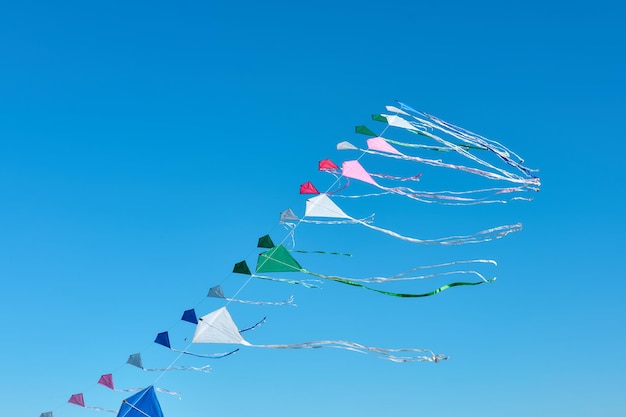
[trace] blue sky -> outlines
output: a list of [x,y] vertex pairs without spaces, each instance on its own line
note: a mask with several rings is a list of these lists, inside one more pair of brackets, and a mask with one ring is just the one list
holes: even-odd
[[[277,242],[286,235],[277,222],[279,212],[288,207],[301,214],[305,205],[297,186],[308,179],[322,187],[331,181],[316,171],[317,161],[329,157],[338,162],[347,157],[335,150],[337,141],[364,142],[352,132],[356,124],[377,125],[368,118],[398,100],[499,141],[525,157],[527,166],[541,168],[542,189],[533,202],[467,208],[432,207],[395,198],[353,205],[358,215],[376,211],[376,224],[413,234],[436,237],[450,231],[469,232],[497,224],[523,222],[524,231],[495,242],[454,248],[413,246],[352,225],[344,228],[303,225],[297,232],[298,248],[350,252],[353,258],[339,259],[302,254],[298,259],[311,271],[359,276],[397,273],[412,267],[471,257],[495,258],[499,265],[483,272],[499,278],[493,285],[454,289],[430,298],[413,300],[394,299],[327,282],[321,292],[254,280],[242,290],[241,298],[275,300],[294,295],[298,308],[228,307],[241,327],[268,315],[267,323],[248,337],[252,343],[291,343],[324,339],[344,339],[382,347],[422,346],[451,356],[442,364],[397,364],[343,351],[279,351],[247,349],[231,357],[211,362],[212,374],[167,373],[156,385],[182,393],[183,400],[160,396],[165,415],[298,416],[380,415],[485,416],[624,415],[623,303],[624,167],[620,160],[626,150],[619,125],[626,109],[624,8],[616,2],[368,2],[242,2],[222,4],[147,2],[3,2],[0,11],[0,234],[0,313],[3,335],[0,350],[0,415],[35,416],[51,409],[56,417],[98,414],[66,403],[71,394],[84,391],[87,405],[117,409],[124,396],[96,385],[99,375],[112,372],[118,388],[144,387],[159,377],[124,365],[129,354],[141,351],[146,367],[166,366],[177,356],[152,342],[159,331],[170,330],[175,347],[182,347],[194,326],[178,321],[182,311],[195,306],[201,315],[224,305],[205,296],[208,288],[220,282],[232,295],[245,281],[230,272],[235,261],[255,259],[257,237],[270,232]],[[184,357],[179,363],[199,367],[207,362]],[[393,170],[393,163],[380,163],[379,168]]]

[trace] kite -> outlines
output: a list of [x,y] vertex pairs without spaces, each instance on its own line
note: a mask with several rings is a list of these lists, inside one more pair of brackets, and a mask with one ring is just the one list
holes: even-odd
[[[347,214],[332,201],[328,195],[324,194],[307,199],[304,219],[299,219],[292,210],[288,209],[282,212],[280,218],[281,223],[292,222],[304,222],[316,224],[360,224],[373,230],[378,231],[402,240],[414,243],[436,245],[455,245],[479,243],[501,238],[511,233],[521,231],[522,226],[521,223],[499,226],[484,230],[468,235],[451,236],[437,239],[422,239],[405,236],[393,231],[379,227],[359,219],[353,218]],[[317,220],[319,218],[324,220]]]
[[[332,281],[376,292],[384,295],[407,298],[415,298],[431,296],[453,287],[462,286],[472,286],[495,281],[495,278],[488,280],[476,271],[461,271],[443,272],[415,277],[406,275],[412,272],[422,269],[453,265],[465,263],[495,263],[495,261],[489,260],[455,261],[444,264],[415,268],[392,277],[374,277],[362,279],[356,279],[322,274],[309,271],[301,266],[284,246],[279,245],[259,254],[256,270],[257,273],[286,272],[297,272]],[[407,280],[415,280],[462,273],[477,275],[482,280],[473,282],[455,282],[447,284],[429,292],[417,294],[411,293],[398,293],[376,289],[363,285],[363,283],[378,283]],[[246,261],[242,261],[235,266],[234,272],[252,275]],[[266,275],[265,279],[275,279]]]
[[235,302],[243,304],[260,305],[275,305],[277,306],[284,305],[297,306],[294,302],[294,297],[290,296],[288,300],[282,301],[273,302],[265,301],[252,301],[230,298],[225,296],[222,288],[218,285],[209,289],[208,297],[223,299],[229,302]]
[[115,413],[117,411],[111,410],[110,410],[98,407],[92,407],[86,406],[84,401],[84,397],[82,393],[76,393],[78,394],[73,394],[67,402],[90,410]]
[[153,386],[150,386],[123,400],[122,404],[116,417],[164,417]]
[[140,353],[131,354],[127,360],[127,364],[134,366],[144,371],[149,372],[164,372],[177,370],[180,371],[195,371],[207,373],[211,371],[211,367],[208,365],[201,367],[177,366],[172,366],[165,368],[144,368],[142,360]]
[[[380,358],[396,362],[432,362],[437,363],[448,358],[444,355],[435,353],[427,349],[404,348],[398,349],[389,349],[367,346],[352,342],[338,340],[334,341],[321,341],[290,344],[257,345],[247,342],[242,336],[225,306],[200,318],[193,337],[193,343],[205,343],[236,344],[251,347],[277,349],[295,349],[334,348],[376,355]],[[402,356],[397,355],[402,352]]]
[[154,341],[154,342],[167,348],[175,352],[188,355],[202,358],[217,359],[223,358],[231,355],[237,352],[239,349],[224,353],[210,354],[200,354],[191,352],[184,350],[180,350],[172,348],[170,343],[169,334],[167,331],[158,334]]
[[[142,390],[143,388],[120,389],[116,389],[114,385],[113,378],[112,374],[102,374],[98,381],[98,385],[99,384],[106,387],[116,392],[137,392]],[[160,388],[155,388],[156,391],[162,393],[170,395],[176,396],[181,400],[181,395],[180,393]]]
[[233,273],[237,273],[252,276],[250,277],[266,280],[291,284],[296,285],[301,285],[306,288],[320,288],[322,282],[318,280],[297,280],[277,278],[267,276],[263,275],[253,274],[244,260],[240,262],[236,263],[233,269]]
[[320,194],[320,193],[311,182],[306,182],[300,186],[300,194]]
[[[326,159],[319,162],[318,166],[318,170],[324,172],[330,173],[336,176],[341,175],[345,177],[339,169],[337,165],[329,159]],[[420,181],[422,174],[419,174],[407,177],[402,177],[389,175],[385,174],[375,173],[369,173],[370,176],[375,177],[389,179],[399,181]],[[327,192],[327,194],[332,194],[331,192]]]
[[40,417],[53,417],[53,413],[51,412],[44,412],[40,414]]

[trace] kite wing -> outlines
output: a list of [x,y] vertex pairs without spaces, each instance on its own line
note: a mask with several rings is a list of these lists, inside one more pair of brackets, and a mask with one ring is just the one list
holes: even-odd
[[213,343],[250,345],[242,336],[240,332],[225,306],[200,318],[196,328],[192,342],[195,343]]

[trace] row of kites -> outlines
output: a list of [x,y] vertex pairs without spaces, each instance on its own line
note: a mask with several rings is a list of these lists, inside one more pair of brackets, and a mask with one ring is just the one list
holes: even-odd
[[[303,216],[298,216],[291,208],[280,212],[279,221],[288,231],[281,243],[275,244],[269,235],[259,237],[257,247],[261,250],[253,268],[244,260],[234,265],[233,272],[253,278],[318,289],[326,280],[392,297],[415,298],[432,296],[454,287],[479,285],[495,281],[484,277],[475,267],[482,264],[497,264],[493,259],[457,260],[433,265],[419,266],[391,276],[349,277],[310,271],[297,260],[298,254],[308,252],[295,249],[295,230],[300,224],[359,225],[409,243],[443,246],[473,244],[499,239],[521,230],[521,223],[498,225],[469,234],[430,238],[410,236],[374,223],[373,215],[357,218],[345,212],[338,203],[342,198],[361,199],[386,195],[397,195],[423,203],[447,205],[471,205],[505,203],[516,200],[531,201],[530,193],[539,191],[540,181],[535,170],[526,167],[522,158],[502,144],[451,124],[429,114],[418,111],[403,103],[386,107],[386,113],[373,115],[372,120],[385,123],[379,135],[367,126],[356,126],[355,133],[367,136],[364,148],[347,142],[337,144],[337,150],[355,152],[356,157],[337,164],[329,159],[319,161],[318,170],[334,177],[332,185],[322,193],[311,181],[300,185],[300,194],[307,195]],[[266,318],[241,328],[236,324],[227,308],[232,303],[259,305],[295,306],[294,298],[271,301],[247,300],[227,296],[219,284],[209,289],[208,297],[221,299],[226,305],[199,317],[194,308],[183,312],[182,320],[196,326],[191,343],[181,349],[172,346],[168,332],[158,333],[154,342],[178,354],[179,358],[185,355],[206,359],[218,359],[231,356],[242,348],[285,349],[333,348],[369,354],[395,362],[440,362],[448,357],[428,349],[408,348],[380,348],[343,340],[308,341],[294,344],[252,344],[243,337],[245,333],[262,325]],[[409,163],[459,172],[466,176],[478,177],[483,185],[475,189],[435,190],[416,189],[423,177],[422,173],[406,176],[368,171],[362,161],[367,156],[405,161]],[[112,374],[105,374],[98,379],[99,384],[113,391],[134,393],[122,402],[118,411],[86,405],[83,393],[73,394],[68,402],[86,409],[115,413],[120,417],[159,417],[163,415],[156,392],[181,398],[178,392],[152,386],[146,388],[116,389]],[[380,284],[462,275],[471,279],[457,280],[420,292],[410,293],[390,291],[382,288]],[[144,367],[140,352],[129,356],[127,363],[143,371],[161,373],[172,371],[210,372],[210,366],[176,366],[175,361],[167,367],[156,368]],[[232,349],[224,352],[207,354],[189,349],[195,344],[220,344],[233,345]],[[372,191],[364,194],[349,194],[351,180],[372,186]],[[323,254],[352,256],[346,253],[310,251]],[[403,135],[415,140],[399,140],[391,138]],[[39,417],[53,417],[52,412],[45,412]]]

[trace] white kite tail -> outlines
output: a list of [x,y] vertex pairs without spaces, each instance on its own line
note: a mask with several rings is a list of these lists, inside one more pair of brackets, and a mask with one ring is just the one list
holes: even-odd
[[180,371],[195,371],[199,372],[208,373],[212,370],[209,364],[201,367],[183,366],[174,366],[166,368],[139,368],[148,372],[157,372]]
[[[508,173],[505,175],[483,170],[478,168],[474,168],[456,164],[446,163],[441,160],[429,159],[416,156],[412,156],[403,154],[393,154],[366,149],[359,149],[363,152],[370,154],[379,155],[384,157],[421,163],[432,166],[457,170],[460,171],[476,175],[492,180],[506,181],[526,185],[538,185],[536,179],[530,178],[524,178]],[[393,142],[397,144],[400,142]]]
[[[494,153],[506,163],[518,169],[526,174],[529,174],[533,172],[538,172],[538,170],[529,168],[523,165],[524,161],[519,155],[498,142],[484,137],[468,130],[454,125],[427,113],[423,114],[435,123],[448,129],[450,129],[445,132],[459,139],[476,143],[484,146]],[[517,159],[518,161],[511,160],[511,156]]]
[[[360,219],[356,219],[352,218],[341,220],[320,220],[302,219],[299,221],[303,223],[318,224],[354,224],[358,223],[363,224],[369,224],[373,223],[374,214],[370,214],[370,215],[364,218]],[[336,196],[339,197],[341,196]]]
[[[428,349],[405,348],[391,349],[367,346],[347,341],[337,340],[335,341],[322,341],[308,342],[296,344],[260,345],[249,345],[255,347],[278,349],[304,349],[331,348],[347,350],[365,354],[373,354],[379,358],[395,362],[432,362],[436,363],[449,358],[443,354],[436,354],[432,351]],[[399,353],[405,353],[405,355],[396,355]]]
[[[287,300],[283,301],[253,301],[227,298],[224,299],[230,302],[235,302],[243,304],[254,305],[270,305],[279,306],[286,305],[297,306],[294,302],[294,296],[292,295]],[[316,288],[318,287],[313,287]]]
[[156,391],[160,393],[161,393],[178,397],[179,400],[183,399],[182,398],[180,393],[179,392],[171,391],[161,388],[155,388]]
[[469,274],[477,276],[484,282],[490,282],[482,274],[474,270],[459,270],[435,272],[429,274],[415,275],[409,275],[414,272],[422,270],[429,270],[465,264],[482,263],[497,265],[496,261],[488,259],[476,259],[472,260],[464,260],[454,261],[432,265],[428,265],[415,267],[408,270],[389,277],[383,277],[377,276],[365,278],[344,278],[355,282],[364,283],[381,283],[401,281],[421,280],[440,277],[443,276]]
[[452,191],[448,190],[440,191],[424,191],[416,190],[406,187],[399,187],[391,188],[379,186],[379,188],[404,196],[414,200],[426,203],[435,203],[443,205],[470,205],[499,203],[503,204],[513,200],[532,200],[531,198],[517,197],[511,197],[510,200],[504,199],[493,199],[494,196],[516,193],[526,192],[533,189],[525,185],[514,187],[487,188],[463,191]]
[[[539,185],[539,178],[533,177],[531,173],[537,171],[528,168],[522,165],[523,159],[502,145],[495,141],[490,140],[463,129],[459,128],[433,116],[424,114],[424,115],[432,120],[426,120],[411,114],[410,117],[415,121],[409,121],[397,115],[387,117],[389,125],[415,131],[433,139],[448,148],[482,165],[501,173],[512,180],[514,178],[521,179],[521,177],[503,169],[494,166],[472,154],[465,149],[463,147],[447,141],[425,130],[429,128],[438,130],[471,145],[483,147],[494,153],[503,161],[510,166],[512,166],[519,170],[529,177],[529,181]],[[520,162],[514,161],[510,158],[513,154]]]
[[384,233],[402,240],[414,243],[436,245],[454,245],[480,243],[502,238],[511,233],[521,231],[522,227],[521,223],[500,226],[480,231],[470,235],[458,235],[435,239],[421,239],[405,236],[390,230],[378,227],[374,225],[359,221],[356,219],[351,219],[356,222],[374,230]]
[[279,282],[296,285],[301,285],[306,288],[321,288],[323,282],[319,280],[294,280],[290,279],[278,278],[267,276],[262,275],[252,274],[252,277],[272,281]]
[[[182,399],[181,394],[177,392],[161,388],[154,388],[157,392],[161,393],[178,397],[179,400]],[[117,392],[121,392],[130,393],[142,391],[145,388],[132,388],[128,389],[114,389],[113,391]]]
[[99,407],[94,407],[86,406],[83,408],[88,409],[93,411],[106,412],[113,413],[117,413],[119,412],[115,410],[111,410]]

